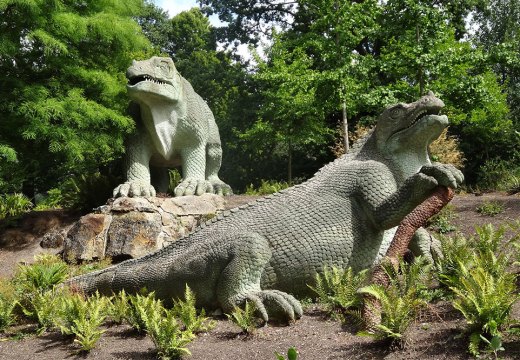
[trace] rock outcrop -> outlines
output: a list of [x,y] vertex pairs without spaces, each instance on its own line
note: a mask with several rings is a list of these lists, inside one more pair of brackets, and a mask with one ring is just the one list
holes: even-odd
[[111,257],[117,261],[130,258],[137,258],[163,247],[187,235],[202,222],[206,221],[224,209],[224,201],[222,197],[212,194],[204,194],[200,196],[186,196],[174,198],[134,198],[124,197],[118,198],[98,208],[93,212],[82,217],[70,228],[65,237],[63,254],[65,259],[69,261],[82,261],[97,260]]

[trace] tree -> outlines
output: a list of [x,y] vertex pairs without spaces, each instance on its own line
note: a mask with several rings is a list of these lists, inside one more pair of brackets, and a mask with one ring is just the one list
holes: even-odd
[[123,152],[123,137],[133,130],[133,120],[124,114],[127,104],[125,71],[132,59],[146,56],[151,49],[148,41],[142,36],[140,28],[132,18],[140,12],[142,7],[142,0],[114,1],[90,0],[80,2],[63,0],[0,0],[0,79],[0,146],[11,161],[16,153],[18,164],[0,170],[0,178],[10,185],[1,187],[1,191],[19,191],[23,188],[28,195],[33,196],[35,191],[44,191],[57,185],[61,180],[75,174],[92,172],[115,159]]

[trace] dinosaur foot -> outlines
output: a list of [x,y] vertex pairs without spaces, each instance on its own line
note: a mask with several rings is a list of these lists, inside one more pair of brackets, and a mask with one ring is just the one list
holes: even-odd
[[281,291],[275,290],[263,290],[258,292],[247,294],[242,301],[247,301],[254,304],[264,322],[269,321],[269,314],[274,318],[285,320],[290,322],[300,318],[302,316],[303,312],[300,302],[291,295]]
[[213,188],[212,184],[208,181],[204,179],[186,178],[174,189],[175,196],[197,195],[201,195],[205,193],[213,193]]
[[214,179],[210,178],[208,178],[213,187],[213,193],[218,195],[223,196],[233,195],[233,192],[230,186],[218,178]]
[[113,192],[113,197],[152,197],[156,196],[156,191],[154,187],[150,184],[146,182],[142,181],[128,181],[116,187]]

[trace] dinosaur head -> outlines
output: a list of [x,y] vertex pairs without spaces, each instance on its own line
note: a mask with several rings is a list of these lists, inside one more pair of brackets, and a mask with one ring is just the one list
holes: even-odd
[[407,152],[425,153],[428,146],[432,141],[439,137],[444,128],[448,125],[448,118],[444,115],[440,115],[440,110],[444,107],[444,103],[431,92],[422,97],[417,101],[409,104],[401,103],[387,107],[379,117],[378,119],[375,133],[379,150],[384,154],[390,155],[400,152]]
[[174,65],[173,60],[167,57],[153,57],[149,59],[141,61],[133,61],[132,65],[128,68],[126,75],[128,79],[128,83],[127,88],[130,98],[138,102],[149,102],[155,100],[177,101],[179,99],[180,87],[180,77]]

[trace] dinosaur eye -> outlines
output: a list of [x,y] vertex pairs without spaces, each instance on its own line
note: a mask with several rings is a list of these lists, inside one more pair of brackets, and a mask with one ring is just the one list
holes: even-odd
[[167,63],[165,62],[161,62],[159,66],[162,72],[166,74],[170,73],[169,72],[169,67]]
[[390,112],[390,116],[393,118],[395,118],[401,115],[403,111],[404,110],[400,107],[395,107],[397,108],[393,108]]

